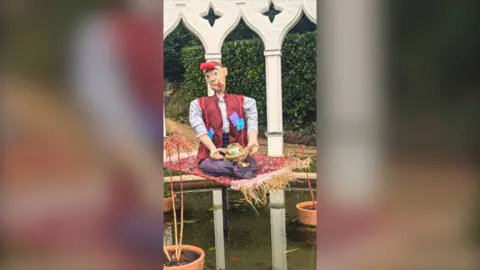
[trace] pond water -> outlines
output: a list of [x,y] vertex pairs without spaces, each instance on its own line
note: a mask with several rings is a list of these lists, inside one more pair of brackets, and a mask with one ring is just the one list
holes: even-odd
[[[279,253],[286,252],[286,266],[281,269],[306,270],[315,270],[315,240],[316,229],[302,226],[296,222],[296,212],[295,205],[300,202],[309,200],[309,192],[305,190],[285,190],[285,218],[278,217],[279,212],[271,213],[268,206],[261,207],[257,206],[256,211],[247,203],[243,200],[240,192],[228,191],[229,211],[228,209],[229,233],[224,246],[215,246],[215,228],[213,204],[213,191],[203,190],[184,194],[184,217],[185,221],[183,243],[200,247],[206,252],[205,265],[206,270],[224,269],[229,270],[268,270],[276,269],[271,265],[278,265],[278,258],[276,263],[272,262],[272,225],[277,228],[283,224],[271,224],[277,220],[285,220],[286,239],[277,235],[273,242],[278,243],[286,243],[286,248]],[[172,227],[173,213],[165,215],[166,238],[169,234],[168,230],[173,231]],[[223,248],[224,252],[225,268],[218,266],[216,257],[218,250]],[[272,220],[271,215],[276,215]],[[222,227],[222,223],[216,225]]]

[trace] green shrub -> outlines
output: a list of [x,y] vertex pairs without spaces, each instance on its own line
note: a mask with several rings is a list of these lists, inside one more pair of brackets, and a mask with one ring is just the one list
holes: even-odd
[[301,127],[308,126],[316,120],[316,98],[317,94],[316,83],[316,33],[307,33],[305,34],[292,34],[287,36],[282,49],[282,78],[284,122],[287,130],[296,130]]
[[[295,130],[309,126],[315,121],[316,109],[316,65],[315,32],[287,35],[283,45],[282,54],[282,77],[284,126],[286,130]],[[264,45],[259,38],[224,43],[222,50],[222,63],[228,68],[229,72],[227,79],[227,88],[230,93],[242,94],[256,99],[259,115],[259,126],[265,126],[267,117],[266,112],[266,91]],[[207,89],[203,75],[199,68],[200,63],[204,61],[204,50],[202,46],[185,47],[182,51],[182,61],[185,70],[184,79],[182,86],[186,100],[190,101],[198,97],[206,95]],[[187,103],[181,106],[188,106]]]
[[[185,90],[184,94],[186,100],[191,101],[198,97],[205,96],[207,93],[207,88],[206,83],[202,74],[199,68],[200,64],[204,61],[204,48],[200,46],[194,46],[190,47],[186,47],[182,49],[181,60],[183,64],[184,68],[184,80],[181,86],[182,89]],[[186,104],[177,104],[183,106],[190,106],[187,102]]]
[[302,127],[294,130],[286,130],[284,136],[284,141],[287,143],[301,144],[305,145],[314,146],[316,145],[316,125],[315,121],[310,123],[306,124]]
[[183,47],[188,46],[201,46],[201,41],[197,37],[186,28],[182,22],[180,22],[176,29],[165,39],[164,44],[164,74],[165,80],[176,82],[180,82],[184,80],[184,68],[181,62],[181,51]]
[[188,115],[189,107],[188,105],[191,100],[190,99],[188,91],[184,84],[183,84],[178,87],[175,87],[172,94],[168,97],[165,98],[165,112],[168,118],[184,123],[188,122]]

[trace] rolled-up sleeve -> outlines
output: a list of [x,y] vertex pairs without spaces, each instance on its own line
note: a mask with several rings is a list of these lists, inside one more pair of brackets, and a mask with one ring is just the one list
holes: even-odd
[[254,132],[258,132],[258,113],[255,99],[247,97],[245,97],[244,104],[243,106],[246,114],[247,122],[247,133]]
[[208,132],[202,116],[202,111],[198,103],[198,99],[194,99],[190,104],[189,113],[189,120],[190,124],[195,131],[196,133],[197,138],[205,134],[208,134]]

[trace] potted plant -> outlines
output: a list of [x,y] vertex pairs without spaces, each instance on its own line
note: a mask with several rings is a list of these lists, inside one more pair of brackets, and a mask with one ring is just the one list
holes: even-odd
[[[180,175],[180,190],[179,194],[180,200],[180,222],[177,221],[177,216],[176,211],[173,211],[174,245],[168,246],[164,243],[164,253],[165,257],[163,266],[165,270],[203,270],[204,268],[205,252],[200,248],[195,246],[182,244],[183,239],[184,219],[183,217],[184,209],[183,178],[181,173]],[[180,155],[181,150],[185,150],[190,151],[192,147],[191,147],[190,143],[183,138],[176,136],[171,136],[165,140],[165,149],[167,152],[167,158],[171,163],[171,155],[175,151],[178,157],[178,162],[181,162]],[[170,194],[174,194],[173,183],[173,174],[170,169]],[[172,204],[174,205],[175,196],[171,196],[170,199]]]
[[317,222],[316,202],[314,192],[311,183],[309,175],[310,169],[312,162],[312,157],[302,158],[296,155],[292,156],[294,167],[298,170],[302,171],[306,173],[308,186],[311,200],[305,202],[301,202],[296,205],[297,218],[301,224],[309,226],[316,226]]

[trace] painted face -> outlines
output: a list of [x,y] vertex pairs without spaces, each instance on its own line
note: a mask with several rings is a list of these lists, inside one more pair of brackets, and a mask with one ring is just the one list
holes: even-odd
[[206,81],[215,92],[224,92],[225,90],[227,72],[228,74],[227,68],[218,65],[213,69],[211,69],[204,71],[205,79]]

